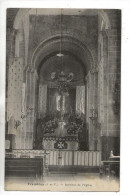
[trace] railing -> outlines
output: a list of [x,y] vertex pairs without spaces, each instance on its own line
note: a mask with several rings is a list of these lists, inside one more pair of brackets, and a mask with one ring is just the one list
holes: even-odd
[[62,151],[48,150],[47,152],[49,153],[48,158],[48,165],[61,165],[66,166],[70,165],[77,166],[100,166],[101,158],[101,152],[97,151],[69,151],[65,150],[67,151]]
[[11,152],[6,153],[6,157],[21,158],[29,158],[42,157],[45,155],[47,155],[47,164],[49,165],[53,165],[70,166],[100,166],[101,162],[101,152],[99,151],[79,151],[61,150],[14,150],[10,153]]

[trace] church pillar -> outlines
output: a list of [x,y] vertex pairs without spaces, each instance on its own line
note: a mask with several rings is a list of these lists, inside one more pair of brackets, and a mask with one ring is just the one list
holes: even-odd
[[93,105],[93,76],[90,71],[89,72],[86,78],[87,86],[87,107],[86,105],[87,109],[86,112],[87,118],[87,122],[89,131],[88,133],[89,139],[88,137],[89,143],[89,150],[94,150],[94,143],[93,136],[94,130],[93,125],[93,121],[90,120],[90,110]]
[[23,81],[23,70],[25,65],[24,56],[24,35],[22,26],[18,26],[15,28],[10,30],[10,43],[9,47],[10,55],[7,56],[8,70],[7,68],[8,81],[7,90],[8,94],[7,105],[7,113],[8,129],[8,133],[9,135],[13,135],[13,143],[11,148],[21,149],[22,146],[24,142],[23,133],[23,123],[22,114],[23,108],[22,99],[23,91],[22,93]]
[[14,135],[12,136],[15,137],[13,145],[13,148],[15,148],[19,149],[21,145],[22,126],[21,112],[22,110],[22,90],[23,72],[23,58],[17,57],[18,58],[13,58],[9,60],[9,64],[8,79],[8,91],[7,108],[7,112],[8,130],[8,134]]
[[[120,34],[120,25],[118,21],[114,20],[113,21],[114,28],[112,27],[108,29],[107,29],[105,25],[105,20],[104,22],[104,26],[101,24],[103,23],[102,18],[100,23],[99,21],[99,41],[98,39],[99,45],[98,51],[99,55],[98,63],[99,71],[99,98],[99,121],[101,125],[101,129],[102,151],[102,155],[103,153],[102,159],[108,159],[111,150],[113,150],[114,155],[119,155],[119,150],[120,150],[119,146],[120,134],[119,135],[120,129],[120,60],[120,41],[121,43]],[[111,17],[115,18],[114,12]]]
[[88,74],[86,77],[86,100],[87,104],[86,109],[86,120],[88,128],[89,144],[89,150],[98,150],[99,148],[99,138],[98,121],[98,112],[97,114],[98,108],[98,72],[97,68],[93,68]]
[[27,74],[27,79],[26,86],[27,84],[26,93],[27,93],[26,100],[26,133],[25,138],[26,136],[25,147],[27,149],[33,149],[34,136],[35,132],[36,124],[37,106],[36,102],[37,96],[37,80],[38,78],[37,73],[36,71],[32,69],[28,69]]
[[[94,130],[93,134],[94,138],[93,136],[94,145],[93,148],[94,146],[94,150],[100,150],[100,131],[98,119],[98,106],[99,102],[98,89],[98,67],[95,67],[91,72],[92,75],[93,73],[93,87],[94,85],[93,90],[94,90],[93,92],[93,117],[92,115],[93,119],[93,126]],[[90,113],[90,117],[91,115],[92,113]],[[92,120],[92,118],[89,119]]]

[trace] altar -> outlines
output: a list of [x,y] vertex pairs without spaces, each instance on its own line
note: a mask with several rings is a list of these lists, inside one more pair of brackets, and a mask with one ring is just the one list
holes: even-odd
[[[86,137],[86,127],[85,104],[85,86],[83,82],[80,83],[74,82],[74,76],[76,80],[76,74],[68,73],[68,68],[65,73],[62,71],[58,73],[54,72],[51,72],[48,74],[52,76],[50,81],[46,80],[42,81],[39,85],[39,103],[38,101],[39,109],[39,118],[37,121],[37,127],[35,143],[35,149],[54,150],[80,150],[79,148],[81,145],[80,141],[81,135]],[[85,137],[84,140],[82,138],[82,143],[87,146]],[[48,78],[49,80],[49,75]]]
[[[74,150],[78,150],[79,148],[78,131],[76,131],[76,127],[74,121],[71,121],[71,123],[68,122],[68,117],[64,118],[63,117],[59,119],[57,118],[59,117],[55,117],[55,118],[48,121],[47,126],[44,126],[45,129],[42,143],[43,149],[50,150],[57,149]],[[48,124],[49,122],[49,126],[48,128]]]
[[69,137],[65,136],[67,137],[44,137],[43,140],[43,149],[49,150],[58,149],[73,150],[77,150],[79,149],[79,145],[78,138],[76,137]]

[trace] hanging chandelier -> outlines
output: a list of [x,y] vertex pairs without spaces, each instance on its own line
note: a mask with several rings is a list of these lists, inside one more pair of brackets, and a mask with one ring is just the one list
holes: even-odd
[[52,72],[51,74],[51,78],[52,80],[57,82],[59,91],[61,95],[68,96],[69,94],[69,82],[71,82],[73,80],[74,74],[72,73],[67,74],[67,76],[62,70],[59,74],[55,72]]
[[71,72],[66,74],[63,69],[63,60],[64,54],[62,52],[62,13],[61,11],[60,20],[60,47],[59,52],[55,55],[61,59],[61,71],[59,72],[53,72],[51,73],[51,77],[52,81],[54,81],[58,82],[59,90],[62,93],[67,92],[68,95],[68,83],[72,81],[74,77],[74,73]]
[[51,75],[51,79],[54,81],[56,81],[60,83],[67,83],[72,81],[74,76],[74,74],[72,72],[67,74],[64,73],[64,71],[59,72],[61,73],[52,72]]

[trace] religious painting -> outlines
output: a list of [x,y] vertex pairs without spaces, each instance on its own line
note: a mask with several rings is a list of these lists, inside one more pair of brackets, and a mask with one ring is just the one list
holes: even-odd
[[5,190],[12,190],[59,191],[119,191],[120,181],[120,75],[121,63],[120,59],[121,55],[121,11],[114,9],[65,9],[21,8],[8,8],[6,14],[7,26],[6,49],[6,110],[5,155]]

